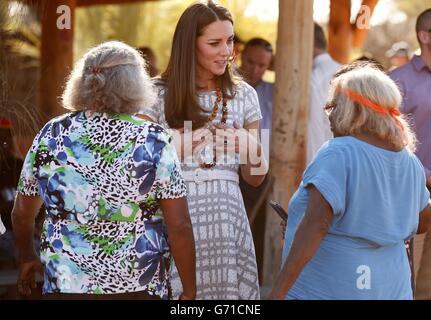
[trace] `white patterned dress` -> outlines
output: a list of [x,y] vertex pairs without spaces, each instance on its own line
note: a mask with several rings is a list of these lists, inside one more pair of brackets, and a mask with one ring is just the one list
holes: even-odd
[[[235,299],[251,300],[260,298],[259,291],[258,276],[254,244],[239,184],[235,181],[218,179],[199,183],[187,181],[189,211],[193,226],[196,248],[197,299],[216,299],[220,300]],[[228,112],[227,125],[233,126],[234,121],[244,126],[261,119],[261,114],[257,95],[254,89],[243,81],[236,86],[235,98],[227,102]],[[168,127],[165,117],[164,108],[164,86],[157,82],[159,100],[152,108],[142,110],[141,113],[145,114],[163,126]],[[214,90],[199,94],[199,101],[207,115],[211,114],[216,96]],[[173,297],[177,298],[183,289],[175,265],[172,271],[172,281]],[[213,168],[215,169],[238,173],[240,164],[218,165]],[[192,172],[198,168],[197,164],[187,165],[181,165],[183,172]],[[221,117],[221,106],[219,106],[219,112],[213,123],[220,123]]]

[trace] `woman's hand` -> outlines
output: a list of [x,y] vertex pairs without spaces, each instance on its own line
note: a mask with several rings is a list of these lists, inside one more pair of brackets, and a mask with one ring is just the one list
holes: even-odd
[[26,261],[21,261],[19,267],[19,274],[17,284],[19,294],[25,296],[30,296],[32,289],[36,289],[36,273],[43,275],[43,266],[38,257],[36,256]]
[[268,164],[262,150],[262,146],[258,139],[259,125],[259,121],[258,120],[243,128],[237,123],[235,121],[233,127],[229,127],[224,124],[218,124],[213,127],[213,132],[216,136],[216,147],[215,151],[218,156],[226,154],[234,156],[234,155],[239,154],[240,158],[241,174],[244,180],[251,186],[257,187],[263,182],[268,171]]
[[240,156],[240,163],[243,164],[248,163],[250,158],[249,151],[250,147],[254,147],[256,151],[260,146],[260,144],[256,136],[250,133],[250,131],[242,127],[234,120],[233,127],[230,127],[225,124],[217,124],[213,127],[212,132],[215,138],[215,151],[217,155],[221,154],[221,155],[225,154],[233,156],[237,154]]
[[191,132],[185,132],[183,127],[179,129],[170,129],[170,134],[172,135],[175,148],[180,159],[183,160],[193,155],[193,158],[196,158],[203,148],[213,141],[213,137],[211,131],[207,129],[202,128],[195,130]]

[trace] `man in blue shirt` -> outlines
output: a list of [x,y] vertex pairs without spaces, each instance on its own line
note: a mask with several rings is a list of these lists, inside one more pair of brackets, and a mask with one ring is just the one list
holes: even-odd
[[[246,43],[241,56],[241,72],[245,79],[256,91],[258,96],[261,112],[263,117],[260,121],[261,137],[261,141],[266,159],[269,164],[269,145],[271,137],[272,119],[273,84],[262,80],[264,74],[272,64],[273,56],[273,50],[271,44],[267,41],[261,38],[253,38]],[[266,204],[266,195],[269,190],[268,179],[265,179],[263,183],[257,188],[249,185],[241,179],[240,185],[244,200],[246,211],[252,224],[252,231],[255,244],[258,267],[261,271],[263,252],[263,238],[265,222],[265,214],[258,214],[265,212]]]
[[245,79],[257,92],[262,115],[263,117],[260,122],[260,129],[265,129],[271,131],[272,125],[272,112],[273,90],[273,84],[263,80],[263,76],[266,71],[271,65],[273,57],[273,50],[271,44],[267,41],[261,38],[253,38],[247,42],[242,53],[241,71]]
[[[420,14],[417,19],[416,26],[416,31],[417,37],[421,50],[421,55],[414,55],[410,62],[392,71],[389,75],[398,85],[403,95],[403,100],[401,111],[409,116],[413,123],[418,143],[416,154],[420,160],[424,168],[427,181],[427,187],[431,191],[431,136],[430,132],[431,114],[431,101],[429,97],[429,93],[431,88],[431,7]],[[424,236],[415,237],[415,265],[417,269],[416,290],[416,299],[431,299],[431,231]]]

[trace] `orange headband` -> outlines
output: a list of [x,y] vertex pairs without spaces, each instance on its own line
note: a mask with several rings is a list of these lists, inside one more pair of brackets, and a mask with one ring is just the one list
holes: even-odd
[[12,128],[12,124],[10,120],[9,119],[4,117],[0,117],[0,128],[3,129],[10,129]]
[[397,124],[398,125],[402,128],[404,128],[402,124],[396,117],[400,115],[400,111],[393,107],[387,109],[365,97],[361,95],[354,91],[347,89],[339,87],[337,87],[337,91],[340,92],[350,99],[367,107],[378,113],[383,114],[387,114],[392,117]]

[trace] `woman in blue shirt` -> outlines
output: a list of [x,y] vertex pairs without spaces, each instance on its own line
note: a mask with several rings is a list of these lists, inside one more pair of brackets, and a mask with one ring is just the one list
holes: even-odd
[[409,264],[404,243],[415,234],[427,231],[431,223],[430,195],[426,188],[424,168],[413,153],[415,140],[410,128],[398,110],[401,102],[401,96],[394,82],[382,72],[369,66],[348,71],[337,76],[332,82],[328,103],[326,107],[335,138],[323,145],[316,157],[305,170],[301,184],[289,203],[289,215],[283,255],[285,262],[270,296],[275,299],[412,299]]

